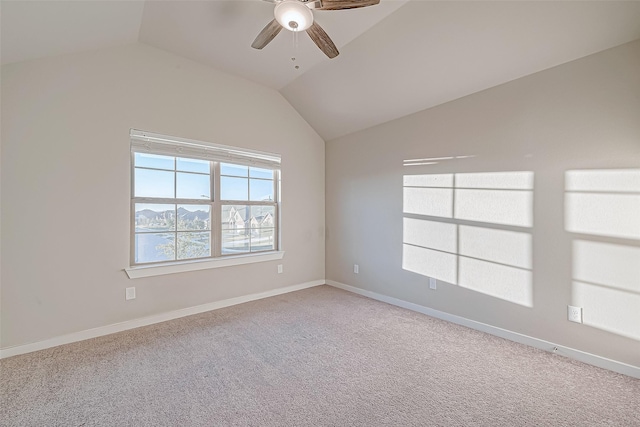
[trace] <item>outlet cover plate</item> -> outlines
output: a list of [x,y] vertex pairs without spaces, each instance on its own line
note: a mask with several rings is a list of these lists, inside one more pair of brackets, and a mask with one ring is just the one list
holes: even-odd
[[568,320],[574,322],[578,323],[582,323],[582,307],[573,306],[569,305],[568,308]]
[[429,288],[433,290],[436,290],[437,288],[437,280],[434,278],[429,278]]
[[126,289],[126,300],[128,300],[135,299],[136,297],[135,287],[129,287],[127,288]]
[[354,264],[354,272],[355,274],[359,274],[359,266],[358,264]]

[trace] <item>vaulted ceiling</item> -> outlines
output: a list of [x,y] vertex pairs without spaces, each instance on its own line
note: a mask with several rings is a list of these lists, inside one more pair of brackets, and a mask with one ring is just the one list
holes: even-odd
[[0,5],[1,25],[1,56],[3,64],[138,42],[169,51],[278,90],[326,141],[440,104],[539,71],[640,38],[640,2],[632,1],[506,1],[456,1],[384,0],[378,5],[365,8],[339,11],[314,11],[315,18],[332,38],[341,53],[337,58],[329,60],[303,33],[295,41],[292,33],[283,30],[263,51],[250,48],[254,38],[273,17],[273,3],[259,0],[201,1],[2,1]]

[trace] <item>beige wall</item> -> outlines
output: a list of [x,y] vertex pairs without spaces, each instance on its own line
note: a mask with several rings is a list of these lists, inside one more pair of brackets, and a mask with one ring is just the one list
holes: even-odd
[[[323,141],[277,92],[144,45],[131,46],[15,64],[2,67],[1,192],[1,348],[6,348],[92,328],[325,277],[325,147]],[[640,169],[640,42],[635,42],[336,140],[326,145],[326,278],[630,364],[640,366],[640,215],[634,215],[639,198],[635,175],[615,175],[621,169]],[[283,155],[283,220],[284,274],[278,276],[274,262],[131,280],[123,272],[129,261],[129,128],[279,153]],[[478,212],[486,215],[511,209],[531,218],[531,227],[475,219],[451,206],[451,217],[402,212],[416,200],[403,202],[404,176],[448,175],[471,186],[489,172],[532,171],[533,189],[515,189],[533,202],[529,208],[496,199],[491,195],[512,193],[487,187],[476,191]],[[583,326],[566,321],[567,303],[585,307]],[[421,166],[403,166],[403,160],[472,155]],[[427,275],[455,274],[455,284],[439,281],[437,291],[428,290]],[[512,278],[517,288],[530,287],[530,300],[508,290]],[[137,287],[137,300],[124,301],[124,287]],[[429,224],[429,234],[402,225],[407,219],[419,227]],[[509,174],[494,177],[494,185],[509,185]],[[432,239],[443,226],[456,234]],[[465,188],[437,188],[462,197]],[[434,255],[444,257],[444,263],[430,263]],[[594,192],[578,188],[596,183]],[[353,274],[353,263],[360,264],[360,274]],[[416,254],[407,252],[407,245],[420,249]],[[492,288],[492,279],[504,286]]]
[[[125,47],[14,64],[2,68],[2,249],[1,348],[5,348],[168,311],[324,278],[324,142],[277,92],[150,47],[133,45]],[[284,274],[277,274],[276,261],[132,280],[122,271],[129,263],[130,173],[129,128],[282,154],[283,223],[282,235]],[[137,287],[137,300],[125,301],[125,287]]]
[[[637,41],[332,141],[326,144],[326,213],[327,219],[326,278],[640,367],[640,139],[640,45]],[[584,306],[584,324],[569,323],[567,319],[567,304]],[[404,160],[471,155],[467,158],[433,160],[431,165],[403,166]],[[513,174],[486,175],[482,173],[532,171],[531,190]],[[446,277],[455,284],[439,281],[437,291],[427,289],[429,276]],[[440,184],[426,183],[442,173]],[[441,184],[448,178],[457,180],[455,185]],[[409,221],[408,229],[403,233],[403,221]],[[357,262],[361,273],[352,273]]]

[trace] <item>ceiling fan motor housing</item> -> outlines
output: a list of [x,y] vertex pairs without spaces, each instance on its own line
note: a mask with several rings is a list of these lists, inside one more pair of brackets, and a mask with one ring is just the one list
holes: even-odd
[[305,31],[322,52],[330,59],[339,55],[338,49],[328,35],[314,19],[312,9],[327,10],[342,10],[366,7],[378,4],[381,0],[263,0],[277,4],[274,9],[274,19],[265,26],[255,39],[251,46],[256,49],[262,49],[274,39],[277,34],[284,28],[296,32]]
[[305,31],[313,24],[313,13],[305,4],[297,0],[286,0],[279,3],[275,6],[274,13],[275,18],[282,27],[290,31]]

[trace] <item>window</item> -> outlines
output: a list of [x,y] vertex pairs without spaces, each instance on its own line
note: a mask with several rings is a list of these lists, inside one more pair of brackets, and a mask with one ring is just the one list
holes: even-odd
[[132,221],[131,266],[155,265],[192,260],[208,260],[236,255],[245,255],[278,250],[279,186],[280,156],[131,130],[132,159],[132,196],[131,203]]
[[243,166],[227,163],[220,163],[220,198],[222,199],[221,250],[222,255],[237,253],[255,252],[275,249],[275,231],[276,219],[275,187],[274,170]]

